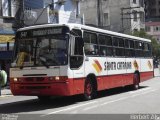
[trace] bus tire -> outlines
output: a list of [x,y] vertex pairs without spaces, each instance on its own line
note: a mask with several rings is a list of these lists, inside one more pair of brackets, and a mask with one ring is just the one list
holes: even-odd
[[95,98],[96,97],[96,93],[97,93],[96,87],[94,83],[91,79],[92,78],[88,78],[85,80],[84,93],[84,100],[90,100]]
[[140,77],[138,73],[135,73],[133,79],[133,89],[135,90],[139,89]]

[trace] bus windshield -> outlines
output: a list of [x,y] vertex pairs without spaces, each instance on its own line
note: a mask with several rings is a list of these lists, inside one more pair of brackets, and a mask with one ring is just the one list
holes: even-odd
[[55,35],[53,36],[44,36],[32,38],[25,38],[17,39],[16,48],[16,54],[14,60],[14,62],[15,66],[20,67],[29,66],[27,67],[38,66],[43,66],[50,67],[48,66],[66,65],[68,62],[68,58],[67,60],[68,52],[68,35]]

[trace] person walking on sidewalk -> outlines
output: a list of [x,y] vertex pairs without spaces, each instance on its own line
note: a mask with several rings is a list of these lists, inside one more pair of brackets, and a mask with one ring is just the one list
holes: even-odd
[[7,75],[5,71],[4,70],[0,70],[0,95],[1,97],[1,92],[2,86],[6,85],[7,81]]

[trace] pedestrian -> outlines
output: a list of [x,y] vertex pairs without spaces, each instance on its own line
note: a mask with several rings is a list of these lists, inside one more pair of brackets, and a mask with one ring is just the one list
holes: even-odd
[[5,71],[3,70],[1,70],[0,73],[0,97],[1,95],[1,90],[2,86],[6,85],[7,81],[7,75]]

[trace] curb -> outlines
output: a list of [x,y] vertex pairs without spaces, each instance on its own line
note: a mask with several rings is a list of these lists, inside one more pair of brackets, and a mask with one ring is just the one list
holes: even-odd
[[14,95],[1,95],[0,98],[1,100],[1,98],[12,97]]

